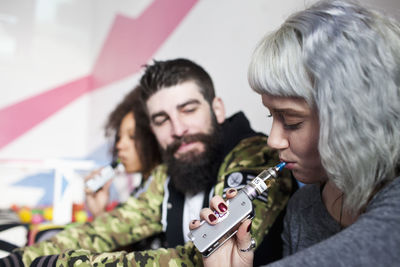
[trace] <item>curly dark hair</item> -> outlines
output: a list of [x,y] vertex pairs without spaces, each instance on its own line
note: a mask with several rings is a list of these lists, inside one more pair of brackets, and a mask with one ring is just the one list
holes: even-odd
[[161,162],[161,156],[158,143],[150,127],[149,120],[145,111],[143,103],[140,96],[140,86],[136,86],[133,90],[128,93],[124,98],[110,114],[105,126],[105,135],[108,137],[115,135],[112,151],[113,159],[115,160],[117,156],[117,152],[116,145],[119,139],[119,128],[123,118],[132,111],[135,119],[135,131],[134,135],[135,139],[135,146],[143,167],[142,172],[146,178],[155,166]]
[[154,60],[153,64],[145,65],[145,71],[140,80],[140,84],[142,88],[142,97],[145,102],[156,92],[165,87],[169,87],[177,85],[187,81],[194,81],[199,86],[201,94],[210,105],[215,97],[214,85],[210,76],[201,66],[190,60],[182,58],[172,59],[173,60],[160,61]]

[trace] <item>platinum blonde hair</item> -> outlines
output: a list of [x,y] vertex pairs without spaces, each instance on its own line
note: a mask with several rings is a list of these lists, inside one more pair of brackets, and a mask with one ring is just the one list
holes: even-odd
[[301,97],[318,112],[320,125],[319,148],[322,163],[329,177],[344,194],[346,207],[353,212],[360,212],[376,191],[399,175],[400,133],[400,28],[399,23],[379,13],[348,1],[320,1],[307,9],[290,16],[279,29],[263,38],[255,50],[249,68],[248,77],[251,87],[258,93],[279,96]]

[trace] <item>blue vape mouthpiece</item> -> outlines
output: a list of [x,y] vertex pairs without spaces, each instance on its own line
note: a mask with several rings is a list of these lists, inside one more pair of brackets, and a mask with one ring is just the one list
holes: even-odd
[[277,164],[275,168],[277,168],[279,172],[280,170],[281,172],[282,168],[286,165],[286,162],[282,162],[278,164],[278,166]]

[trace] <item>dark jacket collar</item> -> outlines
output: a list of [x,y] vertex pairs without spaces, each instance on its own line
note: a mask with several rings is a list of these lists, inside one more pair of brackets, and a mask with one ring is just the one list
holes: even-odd
[[242,111],[241,111],[234,114],[230,117],[226,119],[222,125],[223,147],[223,158],[243,139],[258,135],[263,135],[262,133],[258,133],[251,129],[250,123]]

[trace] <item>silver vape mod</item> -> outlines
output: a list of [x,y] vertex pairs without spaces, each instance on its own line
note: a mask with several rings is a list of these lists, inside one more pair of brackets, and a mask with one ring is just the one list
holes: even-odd
[[218,218],[218,223],[215,225],[211,225],[203,221],[199,227],[189,232],[188,236],[200,252],[206,257],[212,253],[236,233],[240,225],[244,220],[253,218],[254,216],[252,201],[254,199],[265,191],[271,186],[272,178],[276,178],[279,171],[287,164],[283,162],[275,166],[263,171],[241,190],[238,193],[236,197],[227,201],[228,207],[228,211],[223,215],[216,214]]

